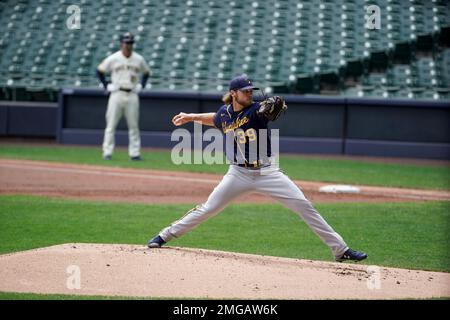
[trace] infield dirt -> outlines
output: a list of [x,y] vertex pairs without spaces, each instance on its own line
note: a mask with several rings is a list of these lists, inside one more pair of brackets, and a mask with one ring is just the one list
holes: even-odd
[[[112,201],[155,204],[160,203],[203,203],[214,188],[220,181],[222,176],[211,174],[134,169],[116,168],[97,166],[35,161],[0,159],[0,194],[32,194],[77,199]],[[305,194],[307,198],[313,202],[383,202],[437,200],[450,200],[450,192],[446,191],[360,186],[361,194],[344,194],[322,193],[318,191],[320,187],[327,185],[327,183],[304,181],[295,181]],[[255,193],[251,193],[240,197],[234,202],[249,202],[262,203],[275,201],[269,197]]]

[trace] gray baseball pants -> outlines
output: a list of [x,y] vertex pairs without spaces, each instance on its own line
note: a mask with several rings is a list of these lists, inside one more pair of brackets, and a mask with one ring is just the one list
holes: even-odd
[[305,222],[322,240],[331,250],[334,256],[338,257],[342,256],[348,247],[340,235],[333,230],[312,205],[310,201],[306,199],[302,191],[275,165],[260,169],[249,169],[230,164],[229,170],[210,195],[207,201],[191,210],[180,219],[161,231],[159,235],[167,242],[174,238],[178,238],[196,227],[201,223],[211,217],[217,214],[222,210],[235,198],[249,192],[256,192],[269,195],[276,199],[285,206],[298,214]]

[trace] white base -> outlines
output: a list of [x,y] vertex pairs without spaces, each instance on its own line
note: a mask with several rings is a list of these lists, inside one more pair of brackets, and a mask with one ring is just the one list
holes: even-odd
[[359,193],[361,192],[360,188],[354,186],[346,185],[326,185],[328,186],[324,186],[319,189],[320,192],[329,193]]

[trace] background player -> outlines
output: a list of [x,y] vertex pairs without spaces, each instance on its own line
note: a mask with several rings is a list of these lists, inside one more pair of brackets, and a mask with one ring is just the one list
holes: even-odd
[[[111,92],[109,97],[106,115],[106,127],[104,135],[103,148],[103,159],[110,160],[112,156],[115,144],[115,131],[120,118],[125,114],[129,132],[129,155],[132,160],[141,160],[140,151],[141,146],[139,128],[139,99],[138,94],[141,89],[145,88],[146,83],[150,74],[150,70],[146,62],[142,56],[133,51],[134,36],[128,32],[120,37],[120,50],[104,59],[97,68],[97,74],[105,89]],[[106,73],[111,73],[111,82],[113,83],[108,84],[105,77]],[[143,75],[140,83],[138,83],[138,76],[141,72]]]
[[[226,150],[227,156],[231,163],[228,171],[219,184],[210,195],[206,202],[192,209],[180,219],[161,231],[158,235],[148,242],[148,247],[157,248],[174,238],[178,238],[191,230],[207,219],[217,214],[231,201],[242,194],[253,191],[270,195],[298,214],[317,235],[328,245],[337,261],[350,260],[360,261],[368,257],[365,253],[356,251],[349,248],[340,235],[333,230],[305,197],[301,190],[278,168],[272,155],[270,143],[270,129],[264,137],[259,130],[268,128],[268,119],[263,114],[259,113],[260,103],[253,101],[253,90],[257,89],[244,74],[235,78],[230,83],[229,92],[222,97],[225,104],[215,113],[192,114],[180,113],[173,118],[172,122],[177,126],[194,121],[210,126],[215,126],[226,134],[233,134],[234,146],[232,155]],[[259,141],[259,138],[265,139],[265,155],[252,154],[251,142]]]

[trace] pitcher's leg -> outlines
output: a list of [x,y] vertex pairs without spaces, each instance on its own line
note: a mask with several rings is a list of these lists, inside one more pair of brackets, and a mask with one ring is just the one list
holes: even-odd
[[229,203],[235,198],[251,190],[251,182],[244,177],[239,175],[233,168],[230,168],[227,174],[223,178],[210,195],[205,203],[197,206],[188,212],[180,219],[176,221],[168,227],[162,230],[159,234],[164,241],[168,241],[175,237],[177,238],[192,230],[204,221],[220,212]]
[[324,219],[307,199],[303,200],[283,198],[275,198],[285,206],[300,215],[300,216],[305,222],[321,239],[330,249],[335,257],[341,257],[348,247],[343,239]]
[[106,118],[106,126],[104,134],[103,147],[103,157],[111,156],[114,150],[115,142],[115,131],[118,123],[122,115],[122,109],[120,105],[120,92],[114,92],[109,95],[107,110],[105,118]]
[[269,194],[279,201],[285,206],[298,214],[305,222],[322,240],[331,250],[335,257],[340,257],[349,248],[343,239],[323,218],[313,206],[309,200],[307,200],[302,191],[296,186],[294,182],[281,172],[278,171],[273,173],[273,174],[261,177],[257,184],[257,191],[264,193]]
[[140,156],[140,149],[141,145],[139,127],[139,99],[137,94],[130,94],[129,100],[129,104],[125,109],[125,116],[127,121],[129,137],[129,157],[135,157]]

